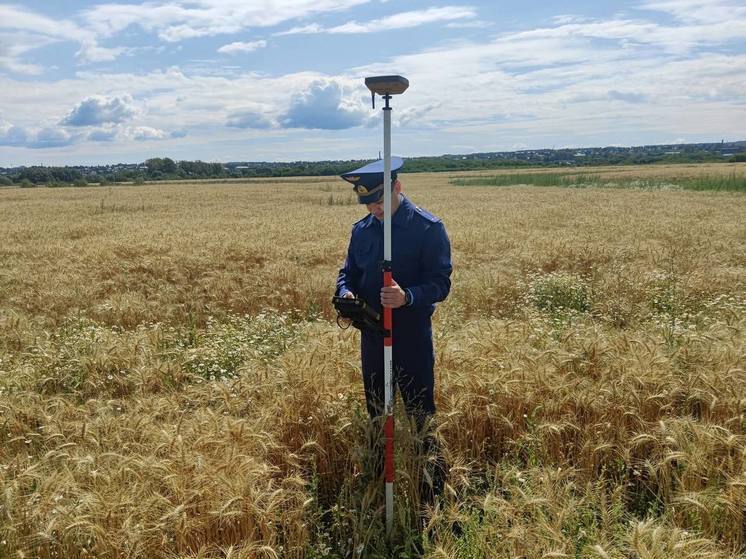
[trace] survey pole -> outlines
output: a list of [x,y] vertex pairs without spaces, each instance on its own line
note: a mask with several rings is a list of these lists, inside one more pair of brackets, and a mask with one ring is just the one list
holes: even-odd
[[[388,307],[383,309],[384,317],[384,329],[388,331],[384,341],[385,393],[385,411],[386,415],[384,431],[385,441],[385,469],[386,517],[386,526],[387,534],[391,535],[393,521],[394,447],[393,382],[393,334],[392,309]],[[391,96],[387,94],[382,97],[386,101],[383,109],[384,119],[384,245],[383,286],[392,287],[392,275],[391,264],[392,252],[391,223],[392,219],[391,212],[392,197],[391,188],[391,108],[389,104]]]
[[[409,85],[408,80],[400,76],[380,76],[365,79],[365,83],[372,93],[372,102],[375,109],[375,94],[381,95],[385,103],[383,108],[384,124],[384,260],[382,265],[384,287],[391,287],[393,282],[392,273],[392,239],[391,224],[392,220],[391,209],[392,202],[391,181],[391,110],[390,101],[393,94],[402,94]],[[385,334],[383,346],[384,356],[384,375],[385,395],[384,404],[385,410],[384,437],[385,441],[384,454],[384,466],[386,525],[387,535],[391,535],[393,527],[394,507],[394,431],[393,398],[394,394],[393,377],[393,332],[392,309],[384,307],[383,316]]]

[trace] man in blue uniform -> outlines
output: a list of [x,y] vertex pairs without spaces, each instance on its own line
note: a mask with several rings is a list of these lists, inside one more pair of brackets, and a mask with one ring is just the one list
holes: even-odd
[[[441,220],[413,203],[401,193],[401,186],[396,174],[403,164],[402,158],[392,157],[392,273],[394,281],[392,287],[383,287],[382,267],[384,239],[383,224],[383,161],[378,161],[343,175],[342,178],[353,184],[360,203],[365,205],[370,213],[353,225],[347,257],[337,277],[337,296],[358,297],[380,312],[383,306],[392,307],[393,333],[393,372],[394,382],[402,396],[407,413],[420,430],[426,427],[429,418],[435,413],[434,392],[434,358],[431,319],[436,303],[444,300],[450,292],[452,268],[448,236]],[[368,414],[374,419],[384,415],[384,381],[383,338],[380,333],[363,329],[361,337],[362,370]],[[424,501],[431,501],[433,492],[439,492],[443,475],[436,472],[431,486],[422,488]],[[433,438],[425,434],[425,452],[435,451]]]

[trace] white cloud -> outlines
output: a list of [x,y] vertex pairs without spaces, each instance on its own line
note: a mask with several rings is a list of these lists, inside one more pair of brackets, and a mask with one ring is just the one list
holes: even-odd
[[224,45],[217,50],[217,52],[225,54],[233,54],[251,52],[267,46],[267,40],[256,40],[258,41],[244,42],[235,42]]
[[[12,120],[6,115],[12,115],[13,124],[25,127],[35,127],[43,123],[60,122],[75,112],[74,122],[100,122],[104,118],[96,111],[100,106],[114,112],[108,116],[119,121],[125,114],[134,113],[125,123],[131,126],[148,126],[163,130],[173,130],[176,122],[180,130],[206,129],[225,131],[227,115],[250,107],[256,107],[267,114],[278,114],[287,109],[294,93],[306,90],[309,84],[326,76],[318,73],[305,72],[272,77],[243,72],[230,78],[201,75],[185,74],[177,67],[163,71],[159,70],[148,73],[132,73],[78,72],[74,78],[54,81],[35,81],[32,88],[27,82],[0,75],[0,109],[7,120]],[[81,99],[98,98],[95,102],[88,102],[97,117],[84,118],[80,114]],[[118,113],[113,99],[120,99]],[[348,86],[351,80],[341,80]]]
[[307,90],[293,96],[289,108],[280,121],[285,128],[323,129],[336,130],[365,125],[370,119],[370,115],[367,109],[357,100],[345,96],[343,87],[338,81],[320,80],[310,84]]
[[270,117],[261,110],[246,109],[235,111],[229,114],[225,125],[229,127],[240,128],[269,129],[277,126],[276,121]]
[[454,22],[446,24],[446,28],[453,29],[483,29],[494,26],[490,23],[485,21],[465,21],[463,22]]
[[160,140],[166,139],[169,135],[165,131],[147,126],[131,127],[124,131],[125,136],[137,141]]
[[[0,29],[12,30],[12,41],[7,41],[11,37],[6,33],[0,34],[0,45],[9,45],[5,48],[0,48],[0,66],[17,73],[38,74],[42,72],[43,68],[20,61],[20,57],[27,52],[55,42],[76,42],[82,44],[78,55],[82,61],[112,60],[125,49],[106,49],[97,45],[95,33],[67,19],[54,19],[41,15],[18,6],[0,5]],[[104,52],[108,52],[108,58],[104,58]]]
[[70,145],[77,139],[67,131],[61,128],[53,127],[45,127],[38,131],[28,143],[28,147],[35,149],[39,149],[59,147]]
[[34,64],[25,63],[18,59],[18,55],[21,53],[13,49],[3,49],[0,46],[0,69],[4,69],[14,73],[25,75],[39,75],[43,73],[44,68],[38,65]]
[[476,17],[476,11],[470,7],[462,7],[449,6],[440,8],[432,8],[416,11],[402,12],[374,20],[362,23],[351,21],[341,25],[325,28],[315,24],[297,27],[277,34],[279,35],[325,33],[340,34],[354,34],[369,33],[416,27],[430,23],[468,19]]
[[220,27],[198,28],[188,24],[181,24],[168,27],[158,32],[158,37],[164,41],[171,43],[178,42],[185,40],[201,37],[220,34],[230,34],[235,33],[241,30],[240,25],[228,25]]
[[41,35],[29,33],[23,30],[17,30],[13,31],[0,31],[0,69],[5,69],[15,73],[27,75],[38,75],[43,73],[44,68],[36,64],[32,64],[23,61],[23,55],[32,50],[43,47],[58,41],[58,39]]
[[91,34],[76,24],[66,19],[55,19],[40,15],[19,6],[9,5],[0,5],[0,29],[9,29],[25,31],[48,37],[74,41],[80,34],[90,38]]
[[12,125],[3,122],[0,126],[0,146],[17,147],[23,147],[31,149],[39,149],[61,147],[69,145],[76,141],[77,137],[64,129],[52,126],[44,127],[37,129],[30,129]]
[[719,44],[742,39],[746,34],[746,8],[739,17],[715,22],[702,23],[700,22],[681,25],[665,25],[646,20],[616,19],[601,21],[588,21],[581,23],[569,23],[547,28],[539,28],[509,35],[511,40],[518,41],[525,39],[582,39],[610,41],[620,41],[621,47],[632,47],[636,45],[657,45],[670,53],[680,54],[689,52],[698,46]]
[[608,98],[612,100],[621,101],[629,103],[645,103],[648,99],[647,95],[640,93],[632,91],[626,91],[612,90],[608,92]]
[[274,0],[270,8],[262,3],[227,0],[177,0],[123,4],[109,3],[96,5],[79,13],[82,24],[66,19],[47,17],[20,6],[0,5],[0,30],[11,30],[16,33],[12,41],[0,38],[0,68],[17,73],[34,75],[42,73],[43,68],[23,61],[21,57],[25,52],[55,41],[67,41],[81,44],[76,56],[80,63],[110,62],[124,54],[137,50],[130,47],[101,45],[102,40],[113,37],[133,25],[137,25],[147,32],[154,33],[165,42],[176,42],[199,37],[235,33],[254,27],[265,27],[312,15],[346,10],[370,0]]
[[727,21],[746,17],[746,7],[743,2],[724,0],[648,0],[640,3],[639,8],[667,13],[686,23],[712,23],[717,24]]
[[564,14],[553,16],[551,19],[552,22],[558,25],[562,25],[574,23],[582,23],[590,20],[589,18],[572,14]]
[[28,132],[22,127],[12,125],[6,122],[0,122],[0,146],[7,146],[16,147],[25,146],[28,138]]
[[118,58],[121,54],[132,51],[133,49],[122,47],[114,47],[112,48],[102,47],[94,41],[87,41],[82,43],[80,48],[75,55],[83,62],[103,62],[112,61]]
[[405,126],[411,122],[416,124],[421,123],[426,115],[439,108],[443,103],[439,101],[438,103],[434,103],[404,108],[404,109],[398,112],[397,116],[399,125]]
[[235,33],[248,28],[273,26],[291,20],[331,12],[343,11],[366,2],[370,0],[275,0],[269,5],[264,2],[250,2],[234,0],[198,0],[194,1],[172,0],[167,2],[161,1],[151,1],[138,4],[101,4],[84,11],[82,15],[89,26],[103,36],[112,36],[132,25],[137,25],[149,32],[156,33],[162,40],[173,42],[196,37]]
[[159,140],[184,138],[188,133],[184,130],[174,130],[169,133],[160,129],[147,126],[129,126],[115,125],[92,130],[86,137],[87,140],[93,142],[108,142],[133,140],[138,141]]
[[313,23],[305,25],[294,27],[285,31],[276,33],[276,35],[280,36],[284,35],[303,34],[313,34],[322,33],[324,30],[324,28],[318,24]]
[[87,135],[86,139],[90,141],[97,142],[111,142],[117,139],[119,135],[120,130],[116,127],[106,128],[96,129],[92,131]]
[[72,126],[89,126],[107,123],[121,123],[133,117],[137,111],[131,96],[126,94],[121,96],[109,97],[95,95],[88,97],[74,107],[72,111],[62,120],[61,124]]
[[[603,144],[617,138],[642,138],[649,134],[679,134],[698,129],[700,136],[711,133],[743,137],[735,122],[746,120],[746,106],[740,105],[746,71],[746,53],[708,52],[709,44],[716,49],[737,37],[736,30],[746,25],[746,16],[737,20],[720,22],[708,33],[679,23],[666,25],[644,20],[613,20],[570,24],[503,34],[486,43],[462,42],[400,56],[354,69],[359,76],[397,72],[410,78],[411,88],[397,103],[394,113],[412,131],[437,125],[442,136],[470,144],[477,138],[504,137],[503,150],[517,143],[552,146],[559,138],[571,136],[578,145],[604,138]],[[442,101],[445,95],[454,102],[411,119],[400,107],[425,107]],[[528,115],[520,118],[503,118],[505,114]]]

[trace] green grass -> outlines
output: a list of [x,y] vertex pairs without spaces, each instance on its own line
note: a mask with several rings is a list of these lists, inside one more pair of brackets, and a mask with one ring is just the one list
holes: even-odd
[[691,178],[681,181],[682,188],[689,190],[707,190],[730,191],[746,191],[746,177],[742,176],[737,176],[734,172],[729,175],[717,176],[707,176]]
[[488,176],[464,178],[455,178],[450,180],[451,184],[459,186],[504,186],[521,185],[571,187],[578,187],[596,185],[600,184],[600,178],[596,175],[589,174],[547,173],[513,173]]
[[551,187],[568,187],[573,188],[596,187],[619,188],[634,188],[648,190],[653,190],[677,188],[686,190],[709,191],[727,191],[746,192],[746,177],[734,174],[693,177],[660,177],[644,179],[636,178],[606,178],[598,174],[556,173],[513,173],[479,177],[457,178],[451,178],[450,183],[457,186],[504,186],[525,185]]

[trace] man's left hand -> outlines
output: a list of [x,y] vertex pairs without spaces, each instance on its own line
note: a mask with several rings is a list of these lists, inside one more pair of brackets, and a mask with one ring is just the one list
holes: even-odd
[[388,287],[383,287],[381,290],[381,304],[385,307],[394,309],[405,305],[406,300],[404,291],[396,282],[392,280],[392,286]]

